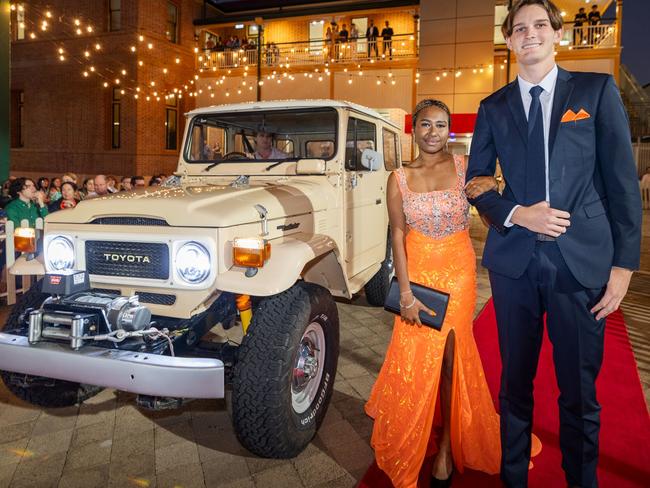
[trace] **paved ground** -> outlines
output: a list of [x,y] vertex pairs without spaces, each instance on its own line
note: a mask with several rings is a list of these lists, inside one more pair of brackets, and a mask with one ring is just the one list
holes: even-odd
[[[218,487],[222,488],[353,487],[371,462],[373,455],[369,445],[372,424],[363,412],[363,406],[378,372],[391,334],[392,317],[382,310],[369,307],[361,296],[350,303],[339,302],[341,325],[341,352],[334,396],[324,423],[312,444],[293,461],[262,460],[246,451],[236,442],[224,401],[196,401],[177,411],[162,414],[139,410],[133,407],[133,395],[107,390],[80,406],[57,410],[39,409],[17,400],[0,385],[0,488],[37,487],[85,488],[104,487]],[[647,399],[650,402],[650,215],[647,211],[644,216],[644,243],[643,272],[636,275],[624,307]],[[472,235],[477,255],[481,254],[486,231],[475,218],[472,222]],[[490,296],[486,275],[481,269],[478,283],[479,309]],[[4,320],[9,308],[0,306],[0,320]]]

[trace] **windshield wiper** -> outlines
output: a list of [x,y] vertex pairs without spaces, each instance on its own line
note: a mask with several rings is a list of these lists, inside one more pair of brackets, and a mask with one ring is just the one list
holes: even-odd
[[268,171],[278,166],[283,163],[288,162],[293,162],[298,160],[300,158],[287,158],[282,160],[271,164],[265,168],[265,171]]
[[206,172],[210,170],[216,166],[224,162],[224,160],[218,160],[220,161],[216,161],[210,164],[206,167],[204,168],[203,172]]

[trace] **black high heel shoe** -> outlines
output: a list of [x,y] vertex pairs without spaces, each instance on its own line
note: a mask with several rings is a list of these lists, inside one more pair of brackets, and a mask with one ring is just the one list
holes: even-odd
[[449,478],[447,478],[443,480],[436,478],[432,475],[431,477],[430,484],[430,488],[448,488],[450,487],[452,483],[452,479],[454,471],[452,466],[452,469],[448,477]]

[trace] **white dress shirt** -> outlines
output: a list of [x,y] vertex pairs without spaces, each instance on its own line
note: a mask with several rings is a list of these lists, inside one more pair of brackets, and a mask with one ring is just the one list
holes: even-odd
[[[550,203],[549,188],[549,147],[548,147],[550,127],[550,121],[552,112],[554,91],[558,74],[558,68],[556,64],[550,71],[538,84],[543,90],[540,96],[540,101],[542,112],[543,124],[545,157],[546,193],[546,201]],[[527,81],[518,75],[518,84],[526,117],[528,116],[532,100],[530,93],[531,88],[537,85]],[[504,225],[509,228],[513,225],[510,220],[514,212],[521,205],[517,205],[512,210],[506,219]]]

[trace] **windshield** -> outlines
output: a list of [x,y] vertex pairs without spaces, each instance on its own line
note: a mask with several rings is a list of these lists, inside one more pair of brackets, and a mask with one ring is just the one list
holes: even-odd
[[209,163],[232,160],[254,160],[277,161],[308,158],[329,159],[334,156],[336,144],[337,112],[332,108],[310,108],[308,109],[221,113],[196,116],[192,120],[184,154],[187,161],[191,163]]

